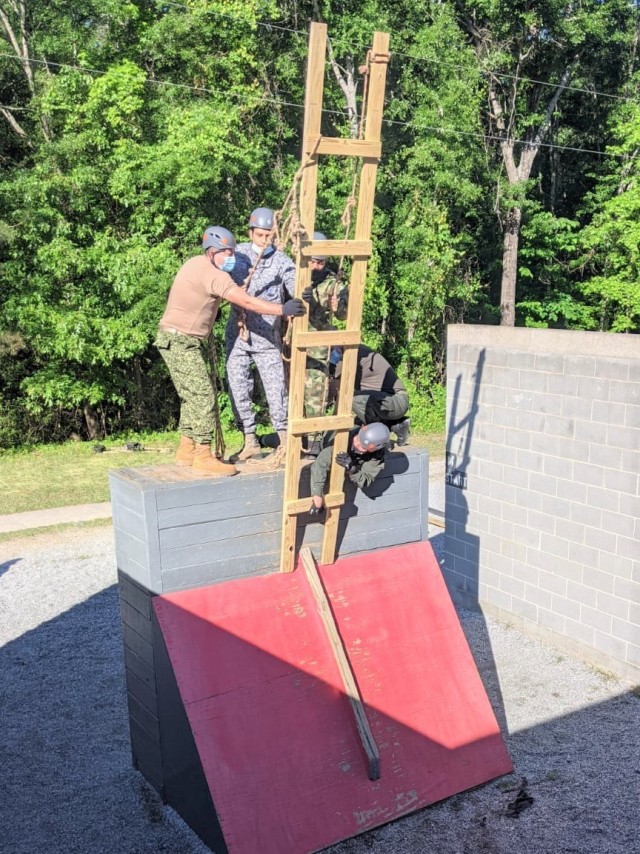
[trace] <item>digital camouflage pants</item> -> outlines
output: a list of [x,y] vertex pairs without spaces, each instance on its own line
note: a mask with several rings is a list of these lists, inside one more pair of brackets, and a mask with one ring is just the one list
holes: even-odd
[[253,406],[254,377],[252,365],[256,366],[265,392],[270,418],[275,431],[284,431],[287,427],[288,394],[281,352],[275,347],[263,350],[247,350],[239,346],[237,341],[228,352],[226,370],[233,411],[237,422],[245,434],[256,433],[256,416]]
[[180,333],[172,333],[160,330],[154,343],[167,366],[173,383],[181,402],[179,428],[181,434],[193,439],[197,444],[211,444],[214,436],[214,391],[203,353],[203,342],[198,338]]

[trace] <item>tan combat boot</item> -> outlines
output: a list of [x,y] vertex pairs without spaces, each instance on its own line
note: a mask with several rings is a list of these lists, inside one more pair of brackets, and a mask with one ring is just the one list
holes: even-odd
[[232,458],[234,462],[243,462],[252,459],[256,459],[260,460],[262,456],[261,448],[258,441],[255,433],[245,434],[243,449],[238,454],[234,454]]
[[272,471],[285,467],[286,458],[287,435],[286,431],[278,431],[279,441],[278,447],[269,455],[259,460],[251,459],[247,459],[247,469],[253,472],[266,471]]
[[180,439],[180,442],[175,459],[176,465],[183,467],[191,467],[193,464],[195,456],[195,443],[193,439],[183,435]]
[[195,458],[193,464],[193,469],[203,474],[222,477],[236,475],[238,472],[234,465],[223,462],[211,454],[211,446],[208,444],[195,444]]

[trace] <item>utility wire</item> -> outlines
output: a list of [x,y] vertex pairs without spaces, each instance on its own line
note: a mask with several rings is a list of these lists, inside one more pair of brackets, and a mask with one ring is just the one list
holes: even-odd
[[[146,83],[177,88],[202,94],[215,95],[222,95],[226,98],[232,97],[241,101],[253,103],[267,103],[279,106],[284,106],[304,110],[304,104],[274,98],[245,95],[238,93],[230,93],[204,87],[196,87],[164,80],[146,78]],[[390,125],[418,130],[429,130],[435,132],[501,142],[508,141],[515,145],[531,145],[533,141],[524,139],[512,139],[508,137],[491,134],[477,133],[441,126],[426,125],[383,118],[383,123]],[[559,145],[552,143],[540,143],[538,147],[562,151],[613,157],[624,157],[624,154],[609,154],[600,150]],[[105,75],[106,71],[88,67],[28,58],[30,62],[62,68]],[[336,115],[347,119],[349,115],[346,110],[334,110],[322,108],[322,113],[328,115]],[[12,54],[0,53],[0,57],[19,58]],[[394,101],[395,105],[409,102]]]
[[[530,83],[551,88],[577,92],[620,101],[638,101],[637,98],[609,93],[600,92],[594,89],[566,85],[562,85],[491,69],[479,69],[483,75],[493,75],[497,77]],[[390,55],[390,61],[395,57],[409,58],[415,61],[439,65],[467,71],[467,67],[460,64],[427,57],[391,50]],[[255,21],[256,26],[290,33],[302,36],[308,36],[308,31],[290,28],[264,21]],[[203,10],[208,13],[240,23],[245,23],[242,19],[224,12],[209,9]],[[198,10],[186,5],[172,2],[163,2],[162,6],[169,6],[193,12]],[[361,51],[367,51],[371,45],[355,45],[351,44],[350,48]]]

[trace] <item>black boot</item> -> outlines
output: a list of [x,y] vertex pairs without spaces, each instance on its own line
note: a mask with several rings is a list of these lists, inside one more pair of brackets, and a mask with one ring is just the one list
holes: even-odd
[[397,438],[397,446],[403,446],[408,444],[410,433],[410,418],[406,418],[389,426],[391,431],[394,432]]
[[315,441],[310,442],[307,448],[304,452],[304,455],[308,457],[317,457],[321,450],[321,443],[317,440],[313,440]]

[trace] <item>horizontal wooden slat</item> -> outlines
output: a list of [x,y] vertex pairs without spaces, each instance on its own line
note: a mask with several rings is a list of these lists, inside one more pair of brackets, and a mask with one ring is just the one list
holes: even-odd
[[377,141],[369,141],[356,139],[329,137],[324,136],[319,139],[310,137],[306,142],[306,146],[309,151],[315,150],[316,154],[329,155],[349,156],[376,159],[380,159],[382,147],[381,142]]
[[347,415],[345,416],[322,416],[311,418],[295,420],[290,423],[289,430],[293,435],[303,435],[309,433],[314,433],[335,430],[347,430],[353,427],[353,415]]
[[327,240],[325,241],[313,241],[302,245],[301,250],[302,255],[306,257],[319,256],[350,256],[364,258],[370,257],[372,253],[372,240],[341,240],[339,241]]
[[294,346],[299,349],[320,346],[358,346],[361,341],[361,336],[360,331],[332,330],[325,331],[314,331],[299,333],[295,336],[294,342]]
[[[308,512],[312,506],[313,502],[311,497],[308,497],[290,501],[286,505],[288,515],[295,515]],[[324,496],[324,502],[325,506],[330,508],[342,506],[345,501],[345,497],[343,493],[337,493]]]

